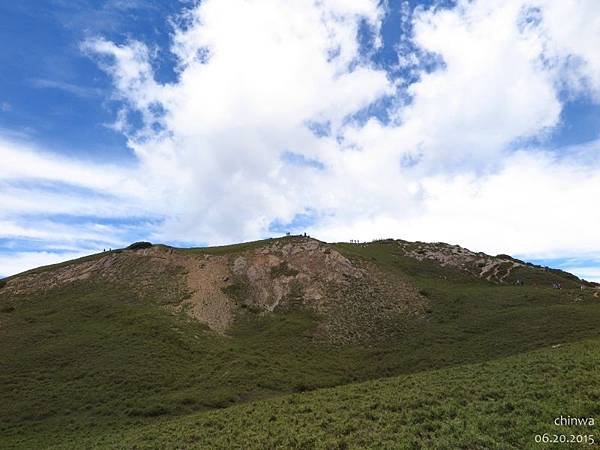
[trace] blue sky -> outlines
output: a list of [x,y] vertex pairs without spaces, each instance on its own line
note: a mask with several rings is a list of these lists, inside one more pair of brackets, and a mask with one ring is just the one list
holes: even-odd
[[[0,54],[2,101],[10,110],[1,115],[3,132],[32,139],[50,150],[85,158],[132,159],[132,153],[126,145],[126,138],[108,127],[114,120],[118,107],[118,102],[111,101],[111,78],[81,51],[80,45],[87,37],[101,35],[117,42],[125,42],[132,37],[145,40],[168,50],[170,26],[164,19],[180,10],[181,4],[177,2],[158,3],[149,1],[76,1],[42,0],[38,2],[11,2],[0,5],[0,39],[3,44]],[[157,67],[157,76],[168,80],[174,76],[168,51],[163,51]]]
[[263,237],[286,231],[306,231],[325,240],[370,239],[389,236],[407,239],[445,241],[492,253],[505,253],[571,270],[592,279],[600,279],[599,216],[593,205],[600,187],[600,59],[593,45],[600,37],[592,19],[600,13],[596,2],[582,0],[562,6],[548,0],[472,1],[351,1],[298,2],[297,6],[270,0],[236,1],[227,8],[215,0],[159,2],[141,0],[73,1],[11,2],[0,6],[0,151],[6,164],[0,175],[0,275],[143,239],[186,245],[216,244]]

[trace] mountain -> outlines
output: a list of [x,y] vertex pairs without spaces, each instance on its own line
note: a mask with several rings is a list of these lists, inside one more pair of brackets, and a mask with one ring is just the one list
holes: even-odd
[[[325,243],[302,235],[221,247],[182,249],[144,243],[30,271],[0,281],[0,398],[5,399],[0,415],[0,448],[121,448],[116,436],[121,436],[127,447],[196,447],[243,448],[246,441],[256,448],[338,448],[369,447],[369,440],[358,439],[354,430],[363,422],[347,422],[348,395],[356,399],[358,412],[376,395],[381,405],[408,378],[412,386],[428,386],[436,376],[466,379],[472,375],[475,388],[482,383],[482,372],[503,372],[500,390],[526,372],[527,361],[556,354],[552,346],[574,349],[570,358],[583,362],[590,345],[576,343],[599,338],[600,302],[598,287],[565,272],[529,264],[506,255],[491,256],[448,244],[385,240],[368,243]],[[432,404],[418,392],[402,393],[405,422],[415,426],[373,429],[374,436],[391,449],[402,434],[431,448],[436,431],[418,431],[419,422],[435,429],[444,415],[419,419],[424,414],[439,414],[439,405]],[[488,446],[503,448],[499,427],[470,428],[470,434],[448,436],[446,448]],[[317,417],[326,420],[323,431],[348,425],[347,439],[321,439],[302,432],[300,423],[313,428]],[[472,398],[457,387],[446,394],[453,397],[456,418],[469,422],[475,413],[462,403]],[[578,396],[595,391],[600,375],[592,371],[579,386]],[[299,402],[314,413],[293,422],[295,407],[284,407],[288,401]],[[288,420],[297,425],[293,434],[283,439],[278,433]],[[567,394],[555,391],[552,398],[538,398],[539,405],[558,401]],[[253,439],[247,436],[254,418],[261,424]],[[567,359],[555,358],[550,365],[573,367]],[[521,369],[512,371],[502,364],[518,359]],[[580,401],[578,414],[591,413]],[[374,417],[389,417],[373,408]],[[222,425],[231,419],[238,429]],[[544,378],[535,365],[532,374]],[[489,421],[502,420],[490,412]],[[567,371],[564,380],[579,373]]]

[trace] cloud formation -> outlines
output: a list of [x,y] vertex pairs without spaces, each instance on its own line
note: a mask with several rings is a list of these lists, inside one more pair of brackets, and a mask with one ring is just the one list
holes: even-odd
[[[7,275],[43,264],[52,263],[111,247],[127,244],[129,236],[135,235],[130,222],[136,217],[147,218],[153,211],[151,203],[146,201],[146,191],[136,177],[138,172],[111,164],[102,165],[69,159],[12,141],[0,140],[0,203],[2,207],[0,211],[0,275]],[[113,224],[104,224],[107,220]]]
[[[114,79],[114,97],[124,104],[115,127],[126,134],[140,164],[126,173],[116,168],[102,168],[110,177],[97,177],[97,167],[73,167],[74,163],[62,161],[56,169],[75,185],[116,197],[97,197],[86,205],[74,198],[64,203],[47,196],[45,203],[57,213],[79,209],[103,217],[149,214],[164,219],[148,231],[152,239],[217,244],[269,236],[277,223],[327,240],[368,239],[391,236],[409,239],[452,241],[482,251],[544,257],[600,253],[600,236],[594,231],[600,216],[593,206],[600,193],[600,142],[559,150],[545,147],[544,138],[560,125],[565,102],[578,98],[600,103],[600,55],[594,47],[600,36],[594,17],[600,16],[600,4],[592,0],[489,0],[459,1],[454,8],[403,8],[403,26],[410,26],[411,33],[402,37],[398,68],[375,63],[372,56],[382,45],[381,25],[387,10],[375,0],[335,0],[284,2],[273,0],[203,0],[174,21],[171,51],[177,59],[177,80],[161,84],[154,73],[155,49],[134,39],[122,45],[100,37],[84,42],[81,47]],[[26,160],[13,164],[29,178],[44,178]],[[23,194],[18,207],[35,209]]]

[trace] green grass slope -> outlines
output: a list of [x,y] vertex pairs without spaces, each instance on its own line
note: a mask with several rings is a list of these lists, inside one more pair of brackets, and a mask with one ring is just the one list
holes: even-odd
[[[143,298],[133,295],[134,273],[123,273],[124,282],[93,283],[83,280],[58,288],[10,298],[0,297],[0,448],[43,448],[65,444],[67,448],[84,448],[100,438],[104,444],[118,445],[110,436],[122,436],[125,448],[137,444],[152,445],[141,436],[159,424],[177,424],[191,416],[201,424],[181,437],[199,433],[198,443],[217,438],[218,427],[223,447],[237,436],[221,421],[238,411],[250,411],[260,403],[241,404],[298,392],[298,396],[264,402],[279,430],[265,436],[265,430],[276,430],[248,419],[246,433],[259,433],[250,448],[265,448],[295,444],[280,437],[283,427],[276,410],[290,400],[316,399],[330,391],[306,392],[320,388],[413,373],[407,380],[418,380],[422,372],[487,361],[558,344],[564,346],[543,355],[567,355],[561,373],[587,361],[600,362],[592,343],[568,346],[564,344],[600,336],[600,300],[589,290],[570,289],[554,290],[547,286],[554,274],[532,273],[538,283],[521,286],[491,283],[426,262],[418,262],[395,254],[392,247],[385,243],[363,246],[338,244],[348,256],[372,261],[391,276],[408,277],[429,301],[425,317],[399,320],[381,341],[345,346],[333,345],[313,337],[318,318],[301,309],[265,315],[251,310],[240,311],[228,336],[217,335],[184,314],[174,315],[165,308],[172,299],[159,291]],[[312,430],[313,442],[291,420],[292,437],[310,449],[322,441],[334,445],[365,445],[356,437],[344,444],[343,433],[323,427],[322,435]],[[353,410],[347,401],[347,411],[334,408],[334,396],[321,404],[312,402],[313,414],[332,414],[341,420]],[[532,363],[527,374],[525,368],[533,354],[518,357],[525,377],[546,377],[544,366]],[[596,387],[572,384],[574,398],[598,400]],[[403,410],[406,434],[417,428],[420,412],[412,407]],[[471,413],[458,404],[456,415],[466,420],[467,436],[498,436],[469,428]],[[165,427],[157,444],[189,446]],[[445,407],[433,398],[417,397],[425,409]],[[426,373],[421,380],[449,377],[457,370]],[[464,375],[465,388],[477,391],[483,380],[468,381]],[[379,395],[378,382],[373,390],[366,397]],[[492,378],[496,362],[485,369]],[[241,248],[231,247],[215,251],[236,252]],[[592,368],[588,375],[592,380],[599,374]],[[568,389],[554,386],[550,376],[548,389]],[[534,414],[533,410],[518,410],[520,415]],[[214,431],[207,420],[215,416]],[[578,414],[576,409],[555,413]],[[491,447],[483,441],[479,448]],[[190,250],[203,253],[211,249]],[[370,427],[362,439],[368,439]],[[375,422],[385,427],[383,419]],[[381,439],[395,439],[383,434]]]
[[[596,339],[523,354],[486,363],[467,365],[293,395],[237,406],[219,411],[193,415],[178,419],[164,420],[136,429],[68,442],[61,447],[158,449],[165,448],[201,449],[206,448],[241,449],[341,449],[364,448],[397,449],[501,449],[592,448],[592,440],[598,443],[600,430],[597,425],[555,426],[555,418],[600,418],[600,340]],[[536,443],[536,436],[548,442]]]

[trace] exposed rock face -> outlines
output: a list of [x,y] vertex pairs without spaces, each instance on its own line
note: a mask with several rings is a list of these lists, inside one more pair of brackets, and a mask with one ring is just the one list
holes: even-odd
[[360,244],[364,245],[388,245],[392,254],[397,257],[404,257],[427,263],[432,262],[441,267],[451,269],[445,274],[451,276],[451,272],[460,273],[495,283],[503,283],[519,285],[525,284],[544,286],[551,286],[556,283],[566,286],[575,287],[583,286],[591,287],[592,283],[580,279],[576,276],[562,270],[537,265],[514,258],[506,254],[501,254],[493,256],[480,252],[475,252],[457,245],[451,245],[440,242],[436,243],[414,242],[399,240],[388,239],[371,244]]
[[318,333],[333,341],[346,343],[368,339],[376,339],[386,333],[386,327],[397,326],[397,319],[422,314],[426,300],[421,297],[410,283],[397,277],[391,277],[365,261],[352,261],[331,246],[312,239],[298,238],[292,240],[276,241],[264,247],[233,256],[230,262],[231,276],[225,289],[239,306],[257,309],[268,312],[301,307],[314,312],[321,318]]
[[526,266],[523,262],[514,259],[506,255],[491,256],[481,252],[477,253],[457,245],[451,245],[443,243],[428,243],[397,241],[399,248],[404,256],[410,257],[420,261],[428,260],[435,261],[443,267],[449,267],[470,273],[471,275],[491,281],[504,282],[510,276],[514,269]]
[[351,262],[337,251],[314,240],[305,240],[300,242],[286,243],[277,242],[264,248],[235,257],[231,268],[234,280],[247,284],[249,289],[247,301],[263,309],[270,311],[288,306],[290,302],[299,302],[316,310],[320,310],[329,288],[346,286],[355,281],[363,279],[366,275],[365,271],[353,266]]
[[326,313],[330,293],[351,286],[353,282],[365,279],[365,271],[354,267],[351,262],[338,252],[315,240],[298,239],[291,241],[275,241],[255,249],[223,255],[206,253],[201,255],[187,255],[179,253],[171,257],[171,262],[185,269],[189,296],[174,307],[176,311],[184,311],[194,318],[206,324],[215,331],[226,332],[240,309],[250,308],[256,311],[270,312],[300,307],[305,307],[317,313]]

